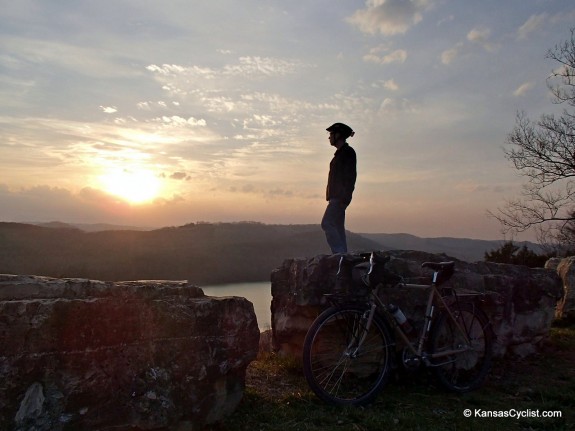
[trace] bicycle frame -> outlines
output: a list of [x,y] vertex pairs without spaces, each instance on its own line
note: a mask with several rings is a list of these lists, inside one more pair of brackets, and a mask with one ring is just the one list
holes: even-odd
[[[366,335],[370,328],[373,317],[377,310],[386,317],[386,319],[400,336],[411,353],[425,362],[425,366],[439,366],[444,364],[432,364],[430,360],[457,354],[464,352],[469,350],[470,341],[465,330],[462,328],[460,323],[454,315],[451,308],[445,299],[441,294],[438,287],[435,282],[437,274],[436,272],[431,285],[409,284],[402,284],[402,287],[417,289],[429,289],[429,292],[424,319],[424,324],[419,335],[415,341],[415,345],[410,341],[408,337],[387,309],[387,305],[381,300],[379,295],[382,285],[371,291],[371,305],[364,333],[355,350],[356,351],[360,349]],[[437,306],[446,311],[465,342],[465,343],[460,349],[453,349],[431,354],[424,351],[433,321],[435,311]],[[472,296],[479,295],[478,293]]]

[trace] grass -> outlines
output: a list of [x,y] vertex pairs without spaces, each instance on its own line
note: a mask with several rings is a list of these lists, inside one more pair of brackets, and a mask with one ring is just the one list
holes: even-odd
[[[555,324],[540,353],[523,360],[496,361],[485,385],[478,391],[461,395],[446,392],[436,385],[434,379],[425,370],[412,375],[397,377],[387,385],[374,404],[360,408],[337,408],[321,402],[309,389],[298,364],[270,354],[263,354],[248,367],[245,395],[237,410],[223,422],[208,428],[213,431],[304,430],[441,430],[571,430],[575,429],[575,325]],[[501,412],[517,411],[530,416],[522,418],[510,417],[464,417],[464,409]],[[562,418],[533,417],[536,411],[560,411]]]

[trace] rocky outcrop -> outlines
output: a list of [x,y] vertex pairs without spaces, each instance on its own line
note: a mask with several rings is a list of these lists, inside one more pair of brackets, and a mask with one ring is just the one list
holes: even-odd
[[554,263],[556,263],[556,269],[563,282],[563,297],[559,302],[557,308],[557,317],[575,321],[575,256],[571,256],[563,259],[554,259]]
[[220,419],[234,410],[243,395],[246,367],[258,354],[259,331],[252,304],[242,297],[216,298],[204,296],[202,290],[185,282],[147,281],[113,283],[78,279],[57,279],[29,276],[0,275],[0,430],[112,429],[117,430],[196,429]]
[[[536,351],[548,332],[555,313],[557,301],[562,295],[561,282],[554,270],[532,269],[526,267],[482,262],[472,263],[457,261],[455,273],[448,283],[460,292],[477,291],[485,293],[482,307],[489,317],[496,336],[495,355],[500,357],[504,355],[526,356]],[[272,326],[274,347],[282,354],[300,357],[304,338],[308,328],[321,310],[329,305],[323,295],[334,291],[339,258],[335,256],[317,256],[310,259],[295,259],[285,261],[283,265],[272,273]],[[428,261],[438,262],[452,259],[442,255],[405,251],[387,252],[393,257],[388,267],[394,272],[408,278],[411,283],[430,283],[431,271],[421,269],[421,263]],[[390,288],[383,291],[387,300],[399,305],[407,316],[416,324],[421,324],[426,303],[427,293],[421,289]]]

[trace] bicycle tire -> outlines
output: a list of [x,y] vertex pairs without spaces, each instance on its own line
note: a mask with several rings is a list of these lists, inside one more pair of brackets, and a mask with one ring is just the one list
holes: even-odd
[[366,332],[360,329],[365,328],[366,317],[370,309],[354,304],[329,308],[319,315],[307,332],[304,343],[303,356],[303,368],[305,377],[312,391],[322,400],[330,404],[340,406],[355,406],[366,405],[375,399],[389,379],[394,347],[387,324],[376,314],[373,319],[371,327],[359,350],[355,351],[358,339]]
[[[463,393],[476,389],[482,385],[491,367],[493,336],[489,320],[482,311],[473,304],[464,303],[457,306],[452,311],[460,326],[465,330],[467,337],[470,341],[470,350],[448,356],[432,359],[433,370],[441,385],[451,392]],[[466,344],[465,339],[448,314],[444,312],[438,318],[432,327],[430,337],[430,352],[433,353],[460,348]]]

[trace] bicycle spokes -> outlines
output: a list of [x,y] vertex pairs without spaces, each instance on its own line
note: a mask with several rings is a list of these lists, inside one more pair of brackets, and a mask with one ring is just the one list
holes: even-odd
[[350,309],[332,309],[322,314],[310,329],[304,345],[304,372],[310,386],[318,396],[328,402],[340,405],[353,405],[364,404],[374,398],[381,386],[386,382],[390,369],[390,336],[379,319],[374,319],[371,325],[367,324],[365,309],[348,308]]
[[488,326],[488,322],[484,315],[470,305],[462,305],[452,316],[445,314],[438,319],[431,335],[431,361],[440,382],[450,390],[462,392],[476,388],[482,383],[490,367],[491,351],[491,334]]

